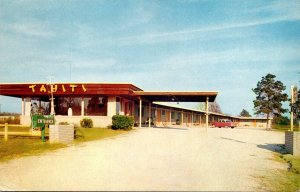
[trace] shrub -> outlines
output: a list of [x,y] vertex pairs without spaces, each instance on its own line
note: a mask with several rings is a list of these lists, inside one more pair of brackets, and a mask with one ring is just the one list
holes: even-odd
[[69,125],[69,123],[67,122],[59,122],[59,125]]
[[11,116],[7,117],[1,117],[0,120],[0,124],[8,123],[9,124],[20,124],[20,116]]
[[134,123],[134,118],[131,116],[118,115],[114,115],[112,118],[112,129],[117,129],[115,130],[120,129],[129,130],[133,127]]
[[83,118],[80,122],[81,127],[86,128],[92,128],[93,127],[93,123],[92,119],[88,118]]

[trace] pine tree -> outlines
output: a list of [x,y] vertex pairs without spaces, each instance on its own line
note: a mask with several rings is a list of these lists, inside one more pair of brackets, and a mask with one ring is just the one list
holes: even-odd
[[283,113],[287,112],[287,109],[282,108],[282,102],[284,102],[288,100],[288,95],[284,93],[282,93],[286,88],[281,81],[275,81],[275,75],[271,74],[268,74],[264,77],[257,83],[257,87],[251,90],[257,95],[255,100],[253,101],[254,103],[255,114],[266,114],[267,118],[267,128],[268,130],[269,118],[270,116],[279,115]]
[[240,114],[241,117],[251,117],[251,116],[247,110],[243,109]]

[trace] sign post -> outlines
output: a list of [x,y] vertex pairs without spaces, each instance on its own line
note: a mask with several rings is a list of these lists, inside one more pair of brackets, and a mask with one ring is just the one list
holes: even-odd
[[[298,99],[297,96],[297,87],[292,85],[291,88],[291,106],[293,106],[293,105],[296,101]],[[293,131],[294,121],[293,123],[294,117],[294,111],[293,107],[291,107],[290,122],[290,127],[291,131]]]
[[42,142],[45,142],[45,128],[49,126],[49,124],[54,124],[54,115],[33,115],[32,118],[32,128],[35,130],[40,129],[41,131],[41,138]]

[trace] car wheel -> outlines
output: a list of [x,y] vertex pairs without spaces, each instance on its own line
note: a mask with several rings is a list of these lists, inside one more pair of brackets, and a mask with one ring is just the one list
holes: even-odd
[[234,127],[232,127],[230,128],[234,129]]

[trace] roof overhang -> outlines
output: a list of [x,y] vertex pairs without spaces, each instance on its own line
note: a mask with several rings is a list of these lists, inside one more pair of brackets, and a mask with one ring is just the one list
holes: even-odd
[[43,97],[51,95],[51,85],[53,92],[54,96],[79,96],[100,95],[118,95],[131,96],[134,91],[141,91],[143,90],[131,84],[127,83],[54,83],[50,85],[47,83],[2,83],[0,86],[0,95],[2,95],[22,98],[23,97]]
[[151,102],[205,102],[208,96],[209,102],[213,102],[217,96],[218,92],[214,91],[151,91],[145,91],[129,83],[54,83],[50,85],[46,83],[0,83],[0,95],[16,97],[22,98],[27,97],[45,97],[50,96],[52,87],[54,97],[55,96],[65,96],[80,97],[96,95],[118,95],[126,97],[135,98],[141,98],[146,101]]
[[166,91],[162,92],[154,91],[153,92],[149,91],[133,91],[134,95],[139,96],[143,99],[144,99],[148,101],[155,102],[205,102],[207,97],[209,98],[209,102],[214,102],[218,92],[212,91],[206,91],[202,92],[196,91],[187,91],[177,92]]

